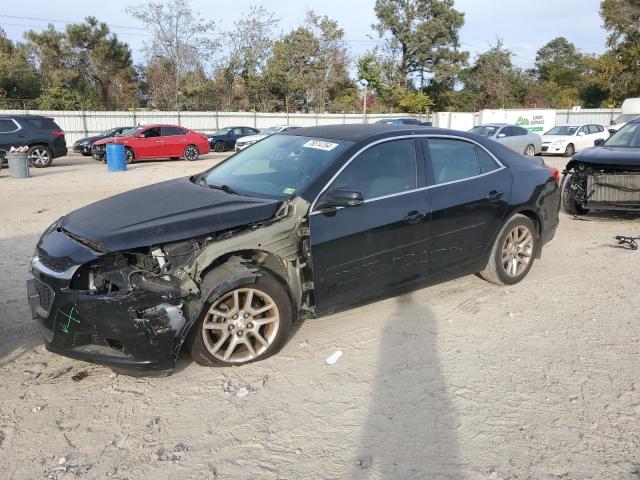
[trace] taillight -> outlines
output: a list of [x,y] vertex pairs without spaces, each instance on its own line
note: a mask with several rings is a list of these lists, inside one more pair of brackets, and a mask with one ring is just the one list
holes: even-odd
[[546,165],[546,167],[554,178],[557,184],[558,183],[560,182],[560,174],[559,169],[556,168],[548,165]]
[[58,130],[53,130],[52,133],[53,136],[58,137],[64,137],[64,131]]

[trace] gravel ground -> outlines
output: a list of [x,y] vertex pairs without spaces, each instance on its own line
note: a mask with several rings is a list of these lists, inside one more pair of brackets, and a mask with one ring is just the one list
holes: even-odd
[[[513,287],[499,287],[470,276],[301,324],[280,354],[260,363],[234,368],[206,369],[181,357],[176,372],[168,377],[137,378],[119,375],[108,369],[45,352],[27,308],[25,286],[29,261],[39,234],[54,220],[70,210],[130,188],[200,171],[223,157],[210,155],[199,161],[137,163],[128,172],[108,174],[103,165],[77,155],[56,160],[51,168],[34,171],[31,180],[7,179],[7,170],[0,171],[0,271],[3,275],[0,293],[0,476],[9,479],[68,478],[99,479],[300,479],[640,479],[640,334],[639,315],[640,253],[612,247],[615,234],[640,234],[640,215],[599,214],[576,220],[562,213],[559,231],[525,281]],[[339,349],[345,353],[335,365],[327,365],[325,359]],[[549,159],[549,163],[562,167],[564,159]]]

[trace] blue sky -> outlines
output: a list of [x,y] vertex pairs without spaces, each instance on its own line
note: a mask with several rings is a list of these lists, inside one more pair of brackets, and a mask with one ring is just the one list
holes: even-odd
[[[583,51],[601,53],[605,47],[606,33],[602,28],[598,12],[600,0],[455,0],[456,8],[465,13],[465,25],[461,32],[462,47],[473,55],[487,49],[499,36],[514,54],[514,64],[528,68],[533,64],[536,51],[544,44],[556,36],[565,36]],[[353,54],[358,55],[373,47],[378,37],[370,27],[376,20],[373,10],[374,0],[326,0],[318,1],[272,0],[237,0],[231,1],[209,0],[192,0],[193,7],[205,17],[217,21],[221,29],[241,17],[252,4],[261,4],[280,18],[280,29],[286,31],[303,22],[307,7],[336,19],[344,29]],[[48,23],[38,19],[52,19],[56,28],[63,29],[66,22],[82,20],[85,16],[93,15],[112,26],[112,30],[131,46],[136,60],[140,59],[146,35],[144,31],[124,27],[141,27],[140,23],[128,17],[123,11],[127,6],[142,3],[135,0],[108,0],[104,1],[86,0],[31,0],[24,3],[5,0],[0,11],[0,25],[13,40],[20,40],[28,29],[41,30]]]

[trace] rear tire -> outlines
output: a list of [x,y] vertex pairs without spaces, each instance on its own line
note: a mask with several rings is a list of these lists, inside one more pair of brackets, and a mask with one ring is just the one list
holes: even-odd
[[534,145],[530,144],[525,148],[525,149],[523,154],[526,156],[535,156],[535,154],[536,154]]
[[484,270],[478,274],[487,281],[501,285],[513,285],[525,278],[532,266],[539,239],[536,227],[530,218],[520,214],[516,214],[507,221],[496,238],[492,247],[488,262]]
[[[208,275],[223,276],[215,281],[223,280],[234,286],[222,292],[211,302],[205,303],[200,319],[192,328],[189,336],[191,358],[201,366],[235,366],[262,360],[278,352],[287,341],[292,327],[293,310],[289,296],[280,282],[265,270],[260,270],[258,278],[253,281],[249,279],[236,283],[231,272],[225,270],[217,272],[214,270]],[[261,313],[255,313],[270,306],[274,307]],[[250,307],[245,303],[250,301]],[[272,318],[278,318],[277,323]],[[251,348],[246,343],[250,342]],[[252,300],[248,300],[250,294]]]
[[45,168],[50,166],[53,159],[53,155],[50,149],[43,145],[35,145],[30,147],[28,151],[28,159],[30,166],[37,168]]
[[585,208],[577,202],[573,186],[576,182],[576,177],[571,173],[567,173],[563,178],[561,184],[561,203],[566,213],[570,215],[586,215],[589,211],[589,209]]
[[194,161],[198,160],[199,156],[199,152],[198,148],[194,145],[189,145],[185,148],[184,153],[184,157],[189,161]]

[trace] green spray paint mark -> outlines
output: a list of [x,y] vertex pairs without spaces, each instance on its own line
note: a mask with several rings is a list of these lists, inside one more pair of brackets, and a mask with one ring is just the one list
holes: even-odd
[[74,305],[68,315],[60,310],[59,313],[66,317],[67,321],[60,322],[61,329],[66,335],[69,331],[69,328],[72,321],[78,323],[76,324],[80,324],[80,321],[76,318],[74,317],[75,307]]

